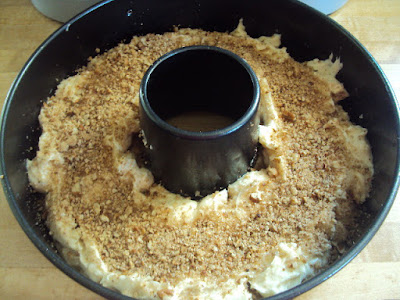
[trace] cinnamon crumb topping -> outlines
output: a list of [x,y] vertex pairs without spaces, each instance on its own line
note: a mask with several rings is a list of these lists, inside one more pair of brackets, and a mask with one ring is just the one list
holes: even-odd
[[[295,243],[307,253],[324,253],[332,248],[332,242],[340,243],[346,240],[349,227],[353,226],[358,214],[357,206],[367,196],[373,168],[355,157],[347,139],[351,125],[347,115],[332,99],[332,94],[327,82],[316,76],[310,67],[296,62],[282,51],[258,39],[200,30],[183,29],[161,35],[150,34],[142,37],[134,37],[129,44],[122,44],[90,60],[88,66],[81,69],[78,76],[72,77],[61,83],[55,95],[44,104],[40,117],[43,133],[51,138],[41,140],[39,156],[30,164],[35,165],[53,149],[63,157],[51,159],[47,174],[52,180],[46,187],[46,205],[49,213],[48,222],[50,227],[67,216],[75,223],[73,230],[86,243],[94,243],[108,271],[128,275],[132,273],[150,277],[155,281],[172,285],[188,277],[222,282],[232,278],[240,279],[243,273],[262,272],[269,264],[263,259],[266,253],[274,253],[279,242]],[[228,200],[222,204],[224,209],[198,215],[192,220],[174,223],[170,218],[173,208],[165,204],[171,193],[154,183],[149,172],[134,165],[136,153],[130,147],[133,139],[139,139],[138,91],[141,79],[148,67],[163,54],[176,48],[198,44],[211,45],[227,49],[246,59],[259,78],[265,78],[268,84],[262,86],[262,92],[271,96],[278,115],[279,129],[272,135],[280,146],[277,150],[282,155],[273,159],[281,164],[282,170],[272,164],[265,170],[260,170],[266,180],[247,185],[240,193],[240,204],[238,193],[228,188]],[[173,295],[173,290],[164,287],[156,293],[160,299]],[[129,161],[138,174],[120,168],[123,161]],[[231,213],[238,205],[246,213],[241,215]],[[265,123],[270,116],[264,114]],[[335,97],[341,94],[335,90]]]

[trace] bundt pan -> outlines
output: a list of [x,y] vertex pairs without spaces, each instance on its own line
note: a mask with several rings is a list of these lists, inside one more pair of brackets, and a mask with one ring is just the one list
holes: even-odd
[[232,31],[242,17],[248,33],[253,37],[282,33],[282,43],[296,60],[304,61],[316,58],[326,59],[332,53],[341,58],[345,68],[338,75],[351,96],[342,103],[354,122],[368,129],[368,138],[371,144],[374,160],[375,173],[372,190],[365,208],[372,214],[349,250],[320,273],[303,283],[270,299],[292,298],[316,286],[338,272],[364,248],[374,235],[384,220],[394,200],[399,182],[399,114],[393,93],[383,73],[371,55],[345,30],[329,18],[297,1],[233,0],[123,0],[113,1],[109,0],[96,5],[69,21],[46,40],[31,57],[17,77],[10,90],[3,109],[1,124],[1,172],[4,176],[2,182],[10,207],[21,226],[33,243],[52,263],[77,282],[106,298],[117,299],[131,299],[114,291],[107,289],[85,277],[66,263],[56,251],[41,218],[40,207],[44,197],[30,189],[24,160],[34,158],[40,133],[38,115],[44,100],[53,93],[59,81],[73,74],[77,68],[86,64],[88,57],[96,55],[96,47],[104,51],[113,47],[122,41],[128,42],[133,35],[143,35],[149,33],[161,33],[172,30],[174,25],[220,31]]

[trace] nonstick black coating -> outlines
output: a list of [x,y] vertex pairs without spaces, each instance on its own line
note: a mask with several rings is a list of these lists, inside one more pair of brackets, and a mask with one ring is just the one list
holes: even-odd
[[23,68],[10,89],[3,109],[0,142],[1,174],[4,174],[3,185],[10,207],[23,229],[32,241],[49,260],[73,279],[104,297],[115,299],[129,299],[90,280],[69,266],[55,251],[45,227],[35,225],[38,219],[36,207],[42,196],[29,190],[25,164],[25,158],[34,158],[40,132],[37,118],[43,101],[53,93],[59,81],[74,73],[77,68],[86,64],[88,57],[96,55],[95,48],[100,48],[102,52],[123,41],[128,42],[132,36],[169,31],[176,25],[208,30],[233,31],[241,17],[249,34],[254,37],[276,33],[282,34],[282,43],[296,60],[303,61],[315,58],[326,59],[331,52],[345,64],[339,76],[351,96],[342,104],[350,114],[352,121],[367,128],[374,158],[375,173],[372,192],[366,204],[372,217],[352,247],[343,256],[321,273],[299,286],[271,298],[290,298],[302,293],[322,282],[337,272],[361,251],[380,227],[392,204],[399,184],[398,172],[399,164],[399,121],[398,110],[393,93],[381,70],[369,53],[345,30],[327,17],[296,1],[236,0],[155,0],[137,1],[119,0],[102,2],[68,22],[47,39],[38,49]]
[[[140,125],[147,144],[152,146],[145,147],[148,165],[155,179],[170,191],[197,199],[225,188],[246,173],[252,165],[256,156],[258,140],[257,134],[258,128],[257,110],[260,99],[260,87],[256,75],[246,61],[230,51],[212,46],[196,45],[176,49],[162,56],[148,69],[141,82],[139,96]],[[167,120],[178,115],[194,111],[206,111],[230,118],[231,122],[228,126],[209,131],[188,131],[172,126]]]

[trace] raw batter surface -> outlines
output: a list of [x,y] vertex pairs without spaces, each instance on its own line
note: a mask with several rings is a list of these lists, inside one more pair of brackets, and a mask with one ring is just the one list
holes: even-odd
[[[338,102],[348,95],[335,76],[342,66],[339,60],[314,61],[306,63],[295,62],[280,45],[280,36],[249,38],[240,23],[238,28],[230,34],[190,29],[181,29],[161,35],[152,34],[133,38],[129,44],[122,44],[94,58],[74,76],[61,82],[55,94],[44,104],[39,117],[43,130],[36,158],[27,163],[30,182],[35,189],[46,194],[47,223],[65,258],[92,279],[108,287],[137,298],[190,299],[249,299],[278,293],[296,285],[328,264],[330,258],[341,252],[346,246],[349,231],[355,228],[361,205],[368,194],[373,171],[370,148],[365,138],[366,130],[352,124]],[[170,193],[154,181],[151,172],[140,164],[138,94],[141,78],[153,62],[162,55],[176,48],[199,44],[221,47],[236,53],[248,62],[259,78],[261,89],[259,139],[262,149],[256,168],[225,189],[197,201]]]

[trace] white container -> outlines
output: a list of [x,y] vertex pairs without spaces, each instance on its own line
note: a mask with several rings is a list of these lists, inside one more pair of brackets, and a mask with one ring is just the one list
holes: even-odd
[[298,0],[316,9],[325,14],[330,14],[334,12],[344,5],[347,1],[348,0]]
[[32,3],[38,11],[39,10],[43,14],[50,18],[61,22],[65,22],[79,13],[93,5],[101,1],[99,0],[32,0]]
[[[101,1],[102,0],[31,0],[35,8],[45,15],[50,18],[61,22],[65,22],[79,13],[91,6]],[[298,0],[320,11],[325,14],[331,14],[345,4],[348,0]]]

